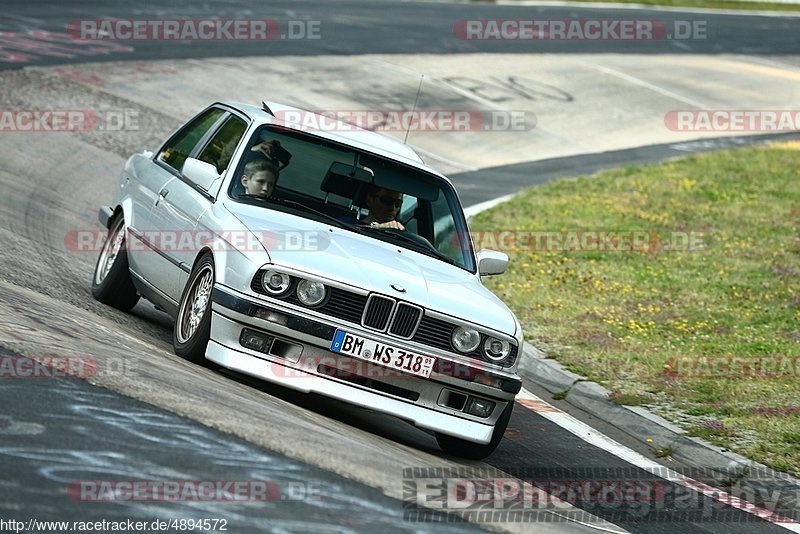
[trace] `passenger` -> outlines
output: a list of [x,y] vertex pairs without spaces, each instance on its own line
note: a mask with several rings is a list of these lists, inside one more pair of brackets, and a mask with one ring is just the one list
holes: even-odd
[[243,174],[241,178],[241,182],[245,189],[245,194],[259,196],[265,198],[269,198],[272,194],[276,183],[279,177],[279,171],[275,165],[262,158],[250,162],[245,165]]

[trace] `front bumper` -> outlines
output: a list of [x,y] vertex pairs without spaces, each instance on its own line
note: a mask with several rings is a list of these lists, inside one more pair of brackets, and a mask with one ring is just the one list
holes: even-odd
[[[339,324],[299,316],[296,310],[286,309],[272,302],[266,302],[216,286],[213,300],[211,338],[205,357],[222,366],[305,393],[317,393],[401,418],[419,427],[482,444],[490,442],[495,423],[508,402],[512,401],[521,384],[518,377],[505,375],[500,388],[477,383],[470,377],[449,376],[435,372],[429,378],[419,377],[379,366],[328,350],[333,333]],[[243,346],[241,342],[243,329],[255,330],[271,337],[289,350],[261,352]],[[465,412],[466,398],[477,397],[495,402],[495,408],[488,417],[482,418]],[[257,317],[256,311],[265,309],[280,313],[289,318],[285,326]],[[373,339],[377,337],[373,332],[359,330],[354,325],[341,325],[345,330]],[[450,400],[464,397],[464,404],[460,407]]]
[[110,229],[111,222],[114,212],[113,208],[108,206],[104,206],[99,208],[98,215],[98,220],[106,229]]

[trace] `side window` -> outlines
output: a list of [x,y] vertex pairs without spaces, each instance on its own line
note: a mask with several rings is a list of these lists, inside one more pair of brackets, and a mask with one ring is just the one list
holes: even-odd
[[236,148],[244,134],[247,127],[246,123],[237,117],[231,116],[219,130],[214,135],[202,151],[198,156],[199,160],[209,163],[215,166],[219,174],[222,174],[227,168]]
[[182,170],[183,164],[195,146],[206,133],[217,121],[226,112],[220,109],[215,108],[210,110],[198,117],[171,140],[157,158],[178,171]]

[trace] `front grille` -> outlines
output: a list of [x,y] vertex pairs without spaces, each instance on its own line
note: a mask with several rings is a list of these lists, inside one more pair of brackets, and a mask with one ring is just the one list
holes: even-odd
[[400,302],[391,325],[389,329],[389,333],[407,339],[412,337],[422,316],[422,308],[403,302]]
[[[366,305],[367,297],[334,287],[328,286],[329,295],[325,302],[313,310],[354,323],[358,324],[361,320],[362,311]],[[293,288],[286,300],[299,306],[304,306],[297,298]]]
[[396,302],[392,299],[373,294],[368,298],[367,303],[362,320],[362,324],[366,327],[381,331],[386,330],[390,318]]
[[414,341],[448,351],[453,352],[454,350],[451,346],[450,340],[452,332],[456,326],[438,319],[425,315],[420,322],[417,331],[413,338]]
[[[340,288],[328,286],[329,294],[324,303],[312,309],[321,313],[382,332],[386,332],[395,337],[406,339],[453,353],[459,353],[450,345],[451,334],[457,325],[427,315],[421,307],[374,293],[369,297]],[[297,298],[295,291],[299,278],[292,276],[290,289],[285,295],[277,298],[299,306],[304,307]],[[484,361],[483,345],[488,336],[482,333],[478,349],[464,356]],[[261,285],[261,275],[264,270],[259,270],[251,283],[251,288],[258,293],[269,295]],[[490,363],[504,367],[511,367],[518,356],[518,348],[513,345],[510,356],[503,364]]]

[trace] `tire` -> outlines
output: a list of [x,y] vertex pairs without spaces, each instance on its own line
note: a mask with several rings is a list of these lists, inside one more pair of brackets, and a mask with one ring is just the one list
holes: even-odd
[[511,415],[513,411],[514,402],[510,401],[498,419],[495,425],[491,440],[488,444],[479,444],[458,438],[436,432],[435,437],[442,451],[449,455],[472,460],[481,460],[491,455],[495,450],[501,441],[510,420]]
[[92,282],[92,294],[95,299],[103,303],[124,311],[132,309],[140,298],[131,278],[127,257],[125,228],[123,216],[121,212],[113,221],[95,267]]
[[184,289],[179,303],[175,326],[173,332],[173,344],[175,353],[179,356],[194,363],[205,364],[205,353],[210,337],[211,315],[211,298],[214,282],[215,272],[212,254],[204,254],[196,264],[190,275],[189,280]]

